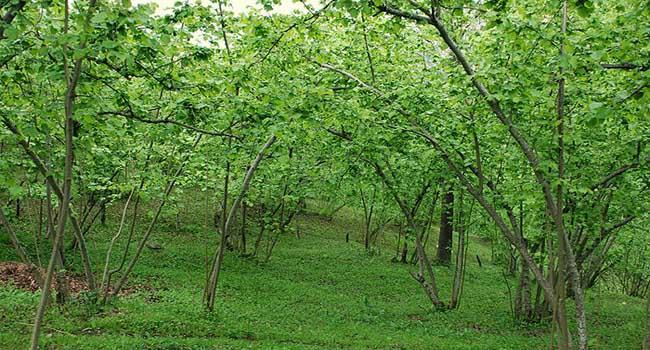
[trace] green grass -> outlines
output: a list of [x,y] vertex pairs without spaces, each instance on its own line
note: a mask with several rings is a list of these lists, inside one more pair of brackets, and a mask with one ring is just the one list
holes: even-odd
[[[164,248],[159,251],[146,250],[129,283],[139,287],[137,291],[99,310],[83,295],[62,308],[53,306],[47,314],[42,340],[45,349],[448,349],[530,349],[549,349],[548,324],[520,325],[512,321],[507,287],[500,267],[489,264],[491,251],[477,240],[471,239],[470,256],[480,255],[484,263],[481,269],[473,258],[468,263],[465,291],[460,309],[446,312],[433,311],[421,288],[407,273],[411,266],[390,262],[393,250],[388,232],[383,254],[367,255],[360,243],[360,227],[353,211],[343,211],[331,223],[314,216],[299,216],[296,222],[302,233],[301,239],[291,236],[282,237],[270,261],[264,264],[228,252],[221,278],[215,312],[204,311],[201,301],[205,273],[206,245],[211,256],[218,237],[194,224],[177,233],[171,224],[163,222],[152,238]],[[587,302],[592,349],[637,349],[642,338],[643,304],[641,300],[598,291],[588,291]],[[27,346],[38,295],[0,285],[0,349],[21,349]],[[110,235],[116,231],[114,225],[99,227],[89,240],[94,266],[99,271]],[[443,299],[449,299],[452,270],[445,267],[435,267]],[[0,260],[14,260],[8,240],[3,236],[0,240]],[[345,235],[348,231],[355,241],[345,243]],[[32,244],[27,233],[23,238],[31,250]]]

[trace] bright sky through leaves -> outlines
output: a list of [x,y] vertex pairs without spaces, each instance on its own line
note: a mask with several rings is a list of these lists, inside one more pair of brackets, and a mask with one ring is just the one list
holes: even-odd
[[[236,15],[247,11],[251,8],[255,8],[262,9],[262,6],[255,0],[232,0],[229,7]],[[283,0],[281,4],[274,6],[272,13],[290,14],[296,10],[301,11],[305,11],[305,8],[303,4],[299,2],[294,2],[290,0]],[[162,14],[174,5],[179,0],[133,0],[134,5],[146,3],[157,3],[158,5],[157,13]],[[316,1],[307,1],[305,2],[315,6],[319,3]]]

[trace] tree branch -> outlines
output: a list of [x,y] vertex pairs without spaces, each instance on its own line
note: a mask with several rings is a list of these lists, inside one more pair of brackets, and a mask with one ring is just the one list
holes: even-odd
[[167,118],[163,119],[148,119],[138,116],[130,111],[103,111],[98,113],[98,115],[116,115],[135,120],[145,123],[150,124],[171,124],[179,126],[183,128],[191,130],[201,134],[223,137],[239,139],[240,141],[241,137],[228,133],[224,131],[212,131],[199,128],[171,119]]
[[624,165],[607,175],[598,182],[591,187],[592,190],[605,186],[611,181],[615,178],[623,174],[629,170],[635,168],[639,166],[639,164],[635,162],[636,163],[632,163]]
[[11,24],[20,11],[22,11],[26,4],[26,0],[19,0],[17,3],[10,7],[6,13],[2,17],[0,25],[0,40],[5,39],[4,32],[6,28]]
[[622,62],[620,63],[615,63],[611,64],[603,63],[601,64],[601,68],[608,69],[634,70],[645,71],[649,69],[650,65],[641,65],[628,62]]

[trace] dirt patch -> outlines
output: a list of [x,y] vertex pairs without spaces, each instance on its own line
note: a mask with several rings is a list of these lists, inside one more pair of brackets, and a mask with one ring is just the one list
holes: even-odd
[[[11,285],[19,289],[34,292],[40,289],[39,281],[43,280],[39,276],[44,275],[45,271],[33,265],[17,262],[0,262],[0,284]],[[65,276],[64,280],[68,291],[72,294],[76,294],[89,289],[87,283],[81,279],[73,276]],[[54,277],[50,287],[54,290],[56,287],[56,278]]]

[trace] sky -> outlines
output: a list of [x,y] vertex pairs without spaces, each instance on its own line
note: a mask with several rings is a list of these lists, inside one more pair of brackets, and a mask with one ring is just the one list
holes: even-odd
[[[281,4],[274,7],[272,13],[285,14],[289,14],[296,10],[304,11],[304,7],[302,3],[298,2],[294,2],[291,0],[282,0]],[[237,14],[245,12],[251,7],[262,9],[261,5],[257,4],[257,0],[230,0],[229,2],[231,6],[230,10]],[[146,3],[157,3],[158,5],[157,14],[164,14],[168,8],[173,7],[174,3],[180,0],[133,0],[132,2],[134,5]],[[317,8],[319,8],[318,1],[305,1],[308,3],[312,4]],[[209,1],[204,0],[203,3],[207,4]],[[189,0],[193,2],[197,0]]]

